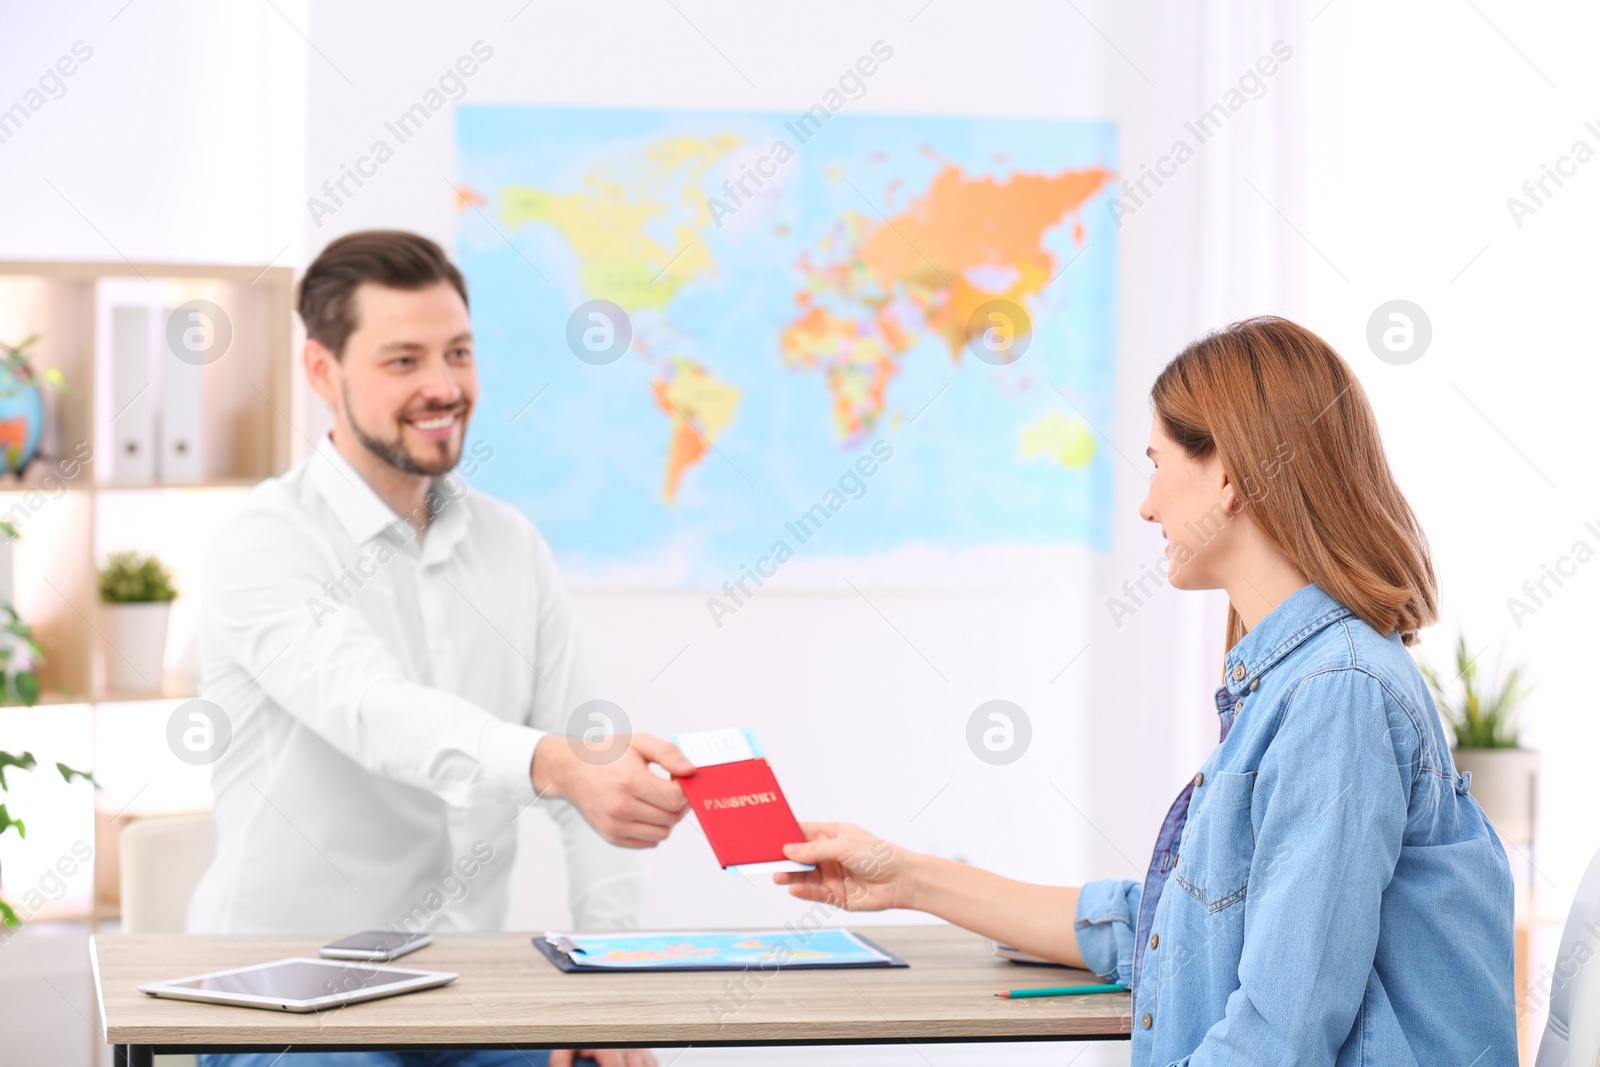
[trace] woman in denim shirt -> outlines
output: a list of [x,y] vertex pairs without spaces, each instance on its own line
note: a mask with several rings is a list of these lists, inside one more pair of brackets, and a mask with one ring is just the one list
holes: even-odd
[[1215,693],[1223,740],[1179,796],[1162,828],[1145,881],[1094,881],[1080,888],[1028,885],[959,863],[898,849],[847,823],[807,824],[808,843],[789,847],[790,858],[819,865],[814,872],[775,875],[796,896],[862,910],[901,907],[923,910],[1011,945],[1133,987],[1133,1064],[1444,1064],[1498,1067],[1517,1063],[1512,954],[1512,884],[1505,854],[1454,763],[1428,690],[1405,647],[1436,617],[1437,587],[1425,540],[1388,467],[1370,405],[1349,368],[1317,335],[1283,319],[1259,317],[1206,336],[1174,358],[1155,381],[1149,455],[1156,468],[1140,514],[1164,530],[1170,583],[1180,589],[1225,589],[1230,600],[1223,686]]

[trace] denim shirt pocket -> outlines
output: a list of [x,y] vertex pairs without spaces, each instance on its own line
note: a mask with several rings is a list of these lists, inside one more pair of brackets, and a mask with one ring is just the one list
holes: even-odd
[[1197,805],[1189,816],[1173,878],[1178,885],[1214,915],[1245,898],[1254,850],[1254,834],[1250,811],[1256,774],[1252,772],[1213,772],[1200,787]]

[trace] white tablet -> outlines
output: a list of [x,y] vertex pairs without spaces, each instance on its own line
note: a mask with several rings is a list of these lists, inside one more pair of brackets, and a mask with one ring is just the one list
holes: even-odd
[[141,991],[154,996],[303,1013],[444,985],[458,977],[456,973],[396,968],[312,958],[291,958],[139,986]]

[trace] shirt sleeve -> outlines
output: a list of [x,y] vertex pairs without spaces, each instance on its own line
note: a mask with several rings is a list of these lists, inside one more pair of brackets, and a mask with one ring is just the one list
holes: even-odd
[[1080,953],[1089,969],[1103,980],[1130,987],[1135,951],[1134,936],[1142,895],[1142,883],[1130,880],[1104,879],[1086,883],[1080,890],[1074,925]]
[[527,725],[502,718],[453,693],[412,682],[361,613],[329,603],[322,582],[340,572],[341,562],[327,545],[292,517],[261,507],[246,513],[218,538],[207,560],[201,615],[207,653],[224,658],[285,711],[368,772],[427,790],[456,807],[485,802],[527,803],[534,797],[530,772],[533,750],[544,733]]
[[[568,877],[568,897],[574,928],[589,931],[636,929],[643,895],[643,865],[635,851],[608,844],[589,824],[576,807],[565,800],[548,801],[549,812],[562,834]],[[595,695],[583,658],[568,597],[548,546],[530,523],[525,526],[532,541],[534,601],[540,605],[534,702],[529,717],[542,734],[565,735],[570,732],[569,720],[574,710]]]
[[1229,997],[1224,1014],[1184,1065],[1255,1063],[1333,1064],[1359,1010],[1376,953],[1381,900],[1398,860],[1420,745],[1417,729],[1407,713],[1390,710],[1381,681],[1357,667],[1317,673],[1303,681],[1287,703],[1281,723],[1259,766],[1253,802],[1257,838],[1248,883],[1239,986]]

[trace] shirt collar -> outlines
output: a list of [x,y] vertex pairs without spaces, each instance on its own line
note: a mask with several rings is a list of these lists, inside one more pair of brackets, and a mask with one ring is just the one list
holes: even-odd
[[310,460],[312,481],[319,494],[355,544],[361,545],[401,520],[335,447],[330,436],[323,436]]
[[451,472],[435,481],[429,495],[430,505],[437,501],[439,508],[431,517],[422,553],[422,565],[428,566],[447,558],[456,546],[466,537],[471,514],[464,501],[467,490],[465,482],[455,473]]
[[[407,527],[405,521],[388,506],[337,449],[329,436],[323,436],[310,460],[310,474],[315,488],[355,544],[360,546],[392,528]],[[435,482],[429,501],[440,500],[443,505],[431,518],[423,548],[423,563],[444,558],[465,534],[468,518],[467,509],[458,505],[466,487],[453,473]],[[409,527],[398,531],[404,540],[410,540],[411,532]]]
[[1262,675],[1301,644],[1326,627],[1355,614],[1313,583],[1299,589],[1277,606],[1238,642],[1226,655],[1224,686],[1234,697],[1254,688]]

